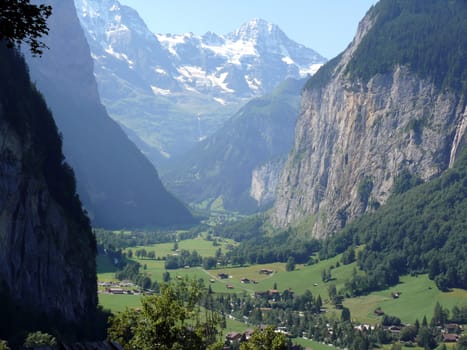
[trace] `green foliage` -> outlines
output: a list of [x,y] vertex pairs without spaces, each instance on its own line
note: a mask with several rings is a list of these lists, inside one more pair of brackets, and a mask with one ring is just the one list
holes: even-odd
[[56,338],[51,335],[37,331],[38,332],[31,333],[27,336],[24,343],[24,347],[27,348],[39,347],[46,346],[55,347],[57,346],[57,342]]
[[196,282],[182,281],[175,285],[162,285],[161,294],[142,298],[141,311],[128,310],[109,319],[110,326],[108,331],[109,339],[119,342],[126,350],[135,349],[147,350],[158,349],[165,350],[174,349],[204,349],[208,346],[217,342],[217,329],[220,320],[215,313],[206,311],[201,318],[201,310],[198,305],[204,295]]
[[347,265],[353,263],[356,259],[355,247],[353,246],[349,246],[345,251],[342,256],[341,260],[344,265]]
[[8,47],[18,47],[23,43],[28,44],[33,55],[41,55],[43,49],[48,47],[43,43],[39,39],[43,36],[48,34],[47,19],[52,14],[52,10],[51,6],[45,5],[32,5],[29,0],[10,0],[0,2],[0,41],[5,40]]
[[263,330],[259,329],[255,330],[249,340],[240,344],[240,350],[261,350],[265,349],[272,350],[288,350],[287,340],[284,334],[274,332],[274,327],[270,326]]
[[[97,243],[107,249],[124,249],[129,247],[144,246],[161,243],[173,242],[177,237],[177,232],[173,231],[162,230],[152,231],[154,230],[146,231],[116,232],[100,229],[96,229],[95,231]],[[195,236],[198,234],[188,232],[184,238]]]
[[10,350],[10,347],[9,347],[7,342],[3,340],[0,340],[0,350]]
[[286,271],[291,271],[295,270],[295,259],[293,257],[289,257],[286,264]]
[[461,324],[466,324],[467,322],[467,305],[459,307],[457,306],[455,306],[453,307],[451,313],[451,321]]
[[401,194],[416,186],[417,186],[423,183],[423,180],[416,176],[412,174],[407,170],[405,169],[394,179],[394,183],[393,187],[392,192],[394,195]]
[[202,265],[203,260],[196,250],[190,251],[182,249],[177,255],[167,255],[164,265],[166,269],[175,269],[182,268],[186,266],[198,266]]
[[321,67],[313,76],[309,78],[304,88],[305,90],[318,89],[322,88],[329,82],[338,64],[342,58],[342,54],[341,54],[331,60]]
[[341,317],[341,321],[343,322],[350,321],[351,319],[351,314],[349,309],[345,307],[342,308]]
[[229,238],[239,242],[251,239],[257,237],[263,236],[265,233],[264,225],[266,221],[266,216],[263,214],[260,214],[244,218],[240,220],[233,222],[227,222],[216,226],[216,234],[222,237]]
[[321,243],[317,240],[305,240],[297,237],[297,231],[290,228],[285,231],[278,233],[273,236],[267,236],[263,227],[257,222],[255,227],[257,228],[255,233],[250,235],[253,237],[244,241],[228,254],[232,264],[237,265],[241,265],[246,263],[253,264],[259,264],[277,262],[286,262],[291,257],[295,258],[295,263],[305,263],[309,261],[311,255],[319,250]]
[[435,338],[435,336],[433,330],[427,327],[421,327],[418,332],[417,338],[417,342],[419,346],[423,347],[425,349],[433,349],[435,348],[437,344]]
[[448,87],[465,94],[467,89],[467,72],[465,64],[467,60],[467,7],[464,0],[438,1],[414,0],[410,1],[402,0],[382,0],[377,3],[371,11],[371,16],[376,19],[374,25],[361,42],[347,66],[347,70],[351,77],[358,77],[367,81],[376,74],[389,72],[397,65],[408,65],[412,71],[418,74],[422,77],[431,79],[438,88]]
[[365,210],[367,208],[369,197],[370,199],[371,192],[373,188],[373,182],[371,178],[372,177],[367,176],[359,183],[358,188],[358,194],[360,202]]
[[467,335],[463,335],[465,336],[461,336],[458,340],[456,350],[467,350]]
[[434,309],[434,313],[432,318],[431,321],[431,325],[434,326],[441,326],[448,322],[449,316],[449,310],[442,307],[439,302],[437,302]]

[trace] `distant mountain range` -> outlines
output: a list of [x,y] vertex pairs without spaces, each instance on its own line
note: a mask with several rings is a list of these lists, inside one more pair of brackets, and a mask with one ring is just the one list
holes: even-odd
[[49,21],[50,34],[44,39],[49,49],[39,58],[26,55],[32,80],[45,98],[60,131],[63,136],[64,154],[75,171],[78,191],[94,227],[115,228],[128,228],[193,223],[193,218],[186,207],[165,190],[154,167],[128,138],[116,122],[109,117],[99,98],[98,90],[93,71],[93,63],[90,50],[79,22],[73,0],[46,0],[53,8],[54,14]]
[[161,177],[170,190],[186,202],[195,204],[202,209],[214,210],[219,208],[246,213],[267,209],[274,202],[276,189],[288,152],[292,149],[295,124],[300,105],[300,93],[306,81],[305,78],[300,80],[288,79],[277,87],[272,93],[251,100],[236,113],[215,133],[199,143],[185,155],[169,163],[168,171],[161,172]]
[[314,51],[289,39],[279,27],[260,19],[255,19],[243,25],[237,30],[224,36],[209,32],[202,36],[191,34],[152,34],[136,11],[113,0],[75,0],[79,18],[90,46],[95,64],[95,73],[101,97],[110,115],[122,125],[129,136],[154,163],[159,164],[162,160],[185,152],[199,141],[219,129],[224,121],[251,98],[258,97],[270,92],[281,82],[288,78],[301,78],[313,73],[327,60]]

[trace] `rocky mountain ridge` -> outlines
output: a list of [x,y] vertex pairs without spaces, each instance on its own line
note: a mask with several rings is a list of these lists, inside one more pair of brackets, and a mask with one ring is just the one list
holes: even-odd
[[172,156],[182,154],[202,139],[221,127],[222,123],[250,98],[257,97],[269,92],[287,77],[299,78],[315,71],[326,60],[314,51],[292,41],[276,26],[258,19],[245,24],[235,32],[225,35],[210,33],[200,36],[191,33],[181,34],[152,34],[135,11],[115,0],[96,1],[92,0],[75,0],[81,22],[90,45],[95,64],[95,72],[103,102],[112,117],[130,131],[129,136],[156,165]]
[[[380,1],[361,22],[355,39],[346,51],[323,67],[308,83],[303,93],[301,113],[297,122],[294,146],[281,179],[272,218],[273,223],[278,227],[298,224],[306,220],[313,223],[308,232],[311,236],[320,238],[328,236],[356,217],[383,204],[391,194],[395,178],[405,171],[424,180],[428,180],[440,174],[452,164],[460,150],[465,146],[467,137],[465,125],[467,120],[466,97],[462,91],[449,88],[441,88],[428,78],[423,78],[407,65],[396,64],[366,80],[352,77],[349,71],[349,65],[360,46],[386,13],[377,11],[384,6],[400,6],[391,20],[398,20],[398,12],[413,16],[418,8],[430,12],[430,8],[421,3],[407,10],[399,3],[390,4],[386,1]],[[464,47],[466,38],[458,40],[457,46]],[[462,6],[455,2],[453,6]],[[450,18],[449,14],[442,19]]]

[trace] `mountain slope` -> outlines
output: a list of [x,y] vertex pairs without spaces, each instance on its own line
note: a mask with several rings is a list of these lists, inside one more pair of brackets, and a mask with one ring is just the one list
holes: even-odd
[[100,102],[95,79],[93,75],[93,64],[88,46],[78,20],[73,0],[60,1],[55,0],[46,2],[52,5],[54,12],[49,21],[50,34],[45,41],[50,48],[41,59],[28,57],[31,75],[53,111],[55,120],[64,138],[64,153],[76,172],[79,193],[90,215],[94,226],[110,228],[153,226],[158,225],[181,224],[193,221],[191,215],[183,205],[164,189],[154,168],[127,137],[115,121],[109,118],[105,109]]
[[75,182],[71,168],[63,160],[60,137],[53,119],[44,101],[29,79],[25,62],[20,54],[0,43],[0,130],[1,134],[0,159],[0,306],[2,313],[0,320],[0,339],[12,339],[23,330],[35,330],[60,331],[72,338],[80,335],[85,341],[97,329],[91,329],[96,323],[97,297],[95,253],[96,247],[89,220],[83,212],[80,201],[75,192]]
[[405,192],[391,197],[384,206],[374,212],[363,216],[344,228],[338,235],[327,241],[320,255],[324,257],[342,252],[356,242],[366,245],[358,255],[358,264],[367,273],[366,277],[354,277],[349,292],[357,294],[383,288],[398,282],[399,275],[414,273],[429,273],[430,279],[434,279],[441,290],[451,287],[467,288],[467,258],[465,251],[467,244],[467,166],[467,149],[464,148],[452,169],[448,170],[439,177],[414,188],[405,187]]
[[326,60],[312,50],[291,41],[278,27],[261,20],[255,20],[242,26],[238,31],[224,36],[209,32],[200,37],[190,33],[181,35],[169,34],[152,34],[135,11],[115,0],[74,0],[95,62],[95,72],[103,102],[112,117],[134,133],[147,145],[142,147],[150,159],[157,165],[166,158],[182,154],[196,144],[200,138],[210,135],[248,99],[270,93],[275,86],[288,77],[299,78],[315,70]]
[[[287,161],[286,169],[282,175],[273,216],[274,225],[281,227],[311,219],[310,234],[316,237],[326,236],[343,226],[354,218],[383,204],[390,195],[395,180],[399,174],[406,172],[426,180],[435,177],[452,165],[459,152],[466,145],[467,114],[465,90],[457,83],[439,82],[438,76],[465,77],[467,44],[467,7],[463,1],[451,1],[447,4],[442,1],[394,1],[382,0],[368,12],[360,24],[356,37],[347,50],[327,64],[309,80],[302,97],[302,112],[297,123],[294,147]],[[435,33],[444,40],[433,40],[430,33]],[[434,55],[434,60],[424,58]]]
[[201,142],[183,157],[177,160],[168,173],[162,175],[168,188],[186,201],[198,203],[208,201],[208,206],[221,199],[225,209],[249,213],[271,205],[275,195],[275,188],[287,154],[292,146],[294,127],[299,108],[299,95],[305,80],[297,80],[289,79],[278,87],[273,93],[250,101],[225,123],[223,127],[214,134]]

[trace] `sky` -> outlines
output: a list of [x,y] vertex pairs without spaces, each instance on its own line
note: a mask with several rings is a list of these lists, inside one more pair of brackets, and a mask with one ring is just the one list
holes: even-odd
[[150,29],[155,33],[164,33],[179,34],[190,32],[198,35],[202,35],[209,31],[222,35],[233,31],[253,18],[260,18],[278,25],[286,34],[289,38],[314,50],[330,60],[344,50],[351,41],[356,32],[358,24],[368,10],[378,0],[119,0],[122,4],[130,6],[137,10]]

